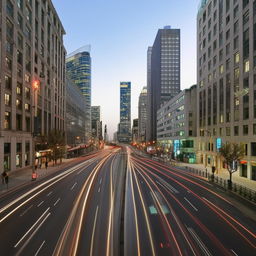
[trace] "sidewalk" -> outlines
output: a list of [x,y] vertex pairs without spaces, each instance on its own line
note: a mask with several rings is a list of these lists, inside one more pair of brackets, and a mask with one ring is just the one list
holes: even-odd
[[[8,188],[7,190],[7,185],[5,184],[0,183],[0,195],[1,195],[15,188],[16,187],[23,185],[27,183],[34,182],[30,179],[32,179],[32,170],[31,168],[27,168],[19,171],[14,172],[9,174],[9,179]],[[59,164],[59,163],[54,166],[53,167],[53,162],[49,162],[47,170],[45,167],[43,164],[43,168],[37,168],[36,172],[38,176],[37,175],[37,179],[39,179],[45,176],[55,172],[66,166],[74,160],[80,158],[70,158],[68,159],[62,159],[62,164]]]
[[[238,171],[234,173],[233,172],[232,179],[233,182],[246,187],[252,190],[256,191],[256,181],[250,180],[247,178],[241,177],[238,175]],[[192,164],[179,162],[177,166],[184,167],[188,166],[186,167],[197,169],[203,171],[205,171],[206,169],[202,164]],[[229,180],[229,175],[228,171],[222,170],[220,171],[215,173],[214,175],[219,177],[220,178],[224,179]],[[210,167],[207,167],[207,169],[208,173],[211,174],[212,172]]]

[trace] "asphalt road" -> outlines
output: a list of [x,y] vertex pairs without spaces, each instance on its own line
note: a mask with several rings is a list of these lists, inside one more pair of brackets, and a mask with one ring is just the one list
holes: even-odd
[[256,223],[251,219],[227,198],[220,193],[206,181],[179,170],[137,155],[128,147],[119,148],[112,147],[87,157],[83,161],[63,169],[31,184],[23,186],[0,198],[0,254],[5,256],[22,255],[26,256],[35,255],[43,256],[54,255],[123,255],[127,256],[134,255],[235,255],[244,256],[256,255]]

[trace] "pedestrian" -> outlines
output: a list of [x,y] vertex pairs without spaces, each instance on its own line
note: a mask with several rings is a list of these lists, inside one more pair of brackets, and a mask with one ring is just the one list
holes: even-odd
[[47,170],[48,165],[48,161],[46,161],[45,163],[45,167]]

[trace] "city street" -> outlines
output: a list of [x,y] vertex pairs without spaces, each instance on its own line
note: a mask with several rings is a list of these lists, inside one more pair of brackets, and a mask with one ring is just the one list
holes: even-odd
[[182,171],[178,172],[165,165],[137,155],[127,146],[122,148],[116,147],[110,147],[89,156],[83,162],[59,171],[43,179],[27,185],[0,197],[0,241],[1,255],[123,255],[255,255],[256,247],[256,222],[250,219],[227,199],[221,195],[206,181],[190,175]]

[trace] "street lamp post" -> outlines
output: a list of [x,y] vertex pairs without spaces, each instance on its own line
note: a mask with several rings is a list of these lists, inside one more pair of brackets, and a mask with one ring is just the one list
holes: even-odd
[[35,124],[37,121],[37,114],[38,92],[40,85],[40,81],[38,80],[34,80],[32,84],[33,96],[33,110],[32,117],[33,115],[32,122],[33,122],[32,125],[32,178],[35,172],[35,138],[36,136],[35,131],[36,129]]

